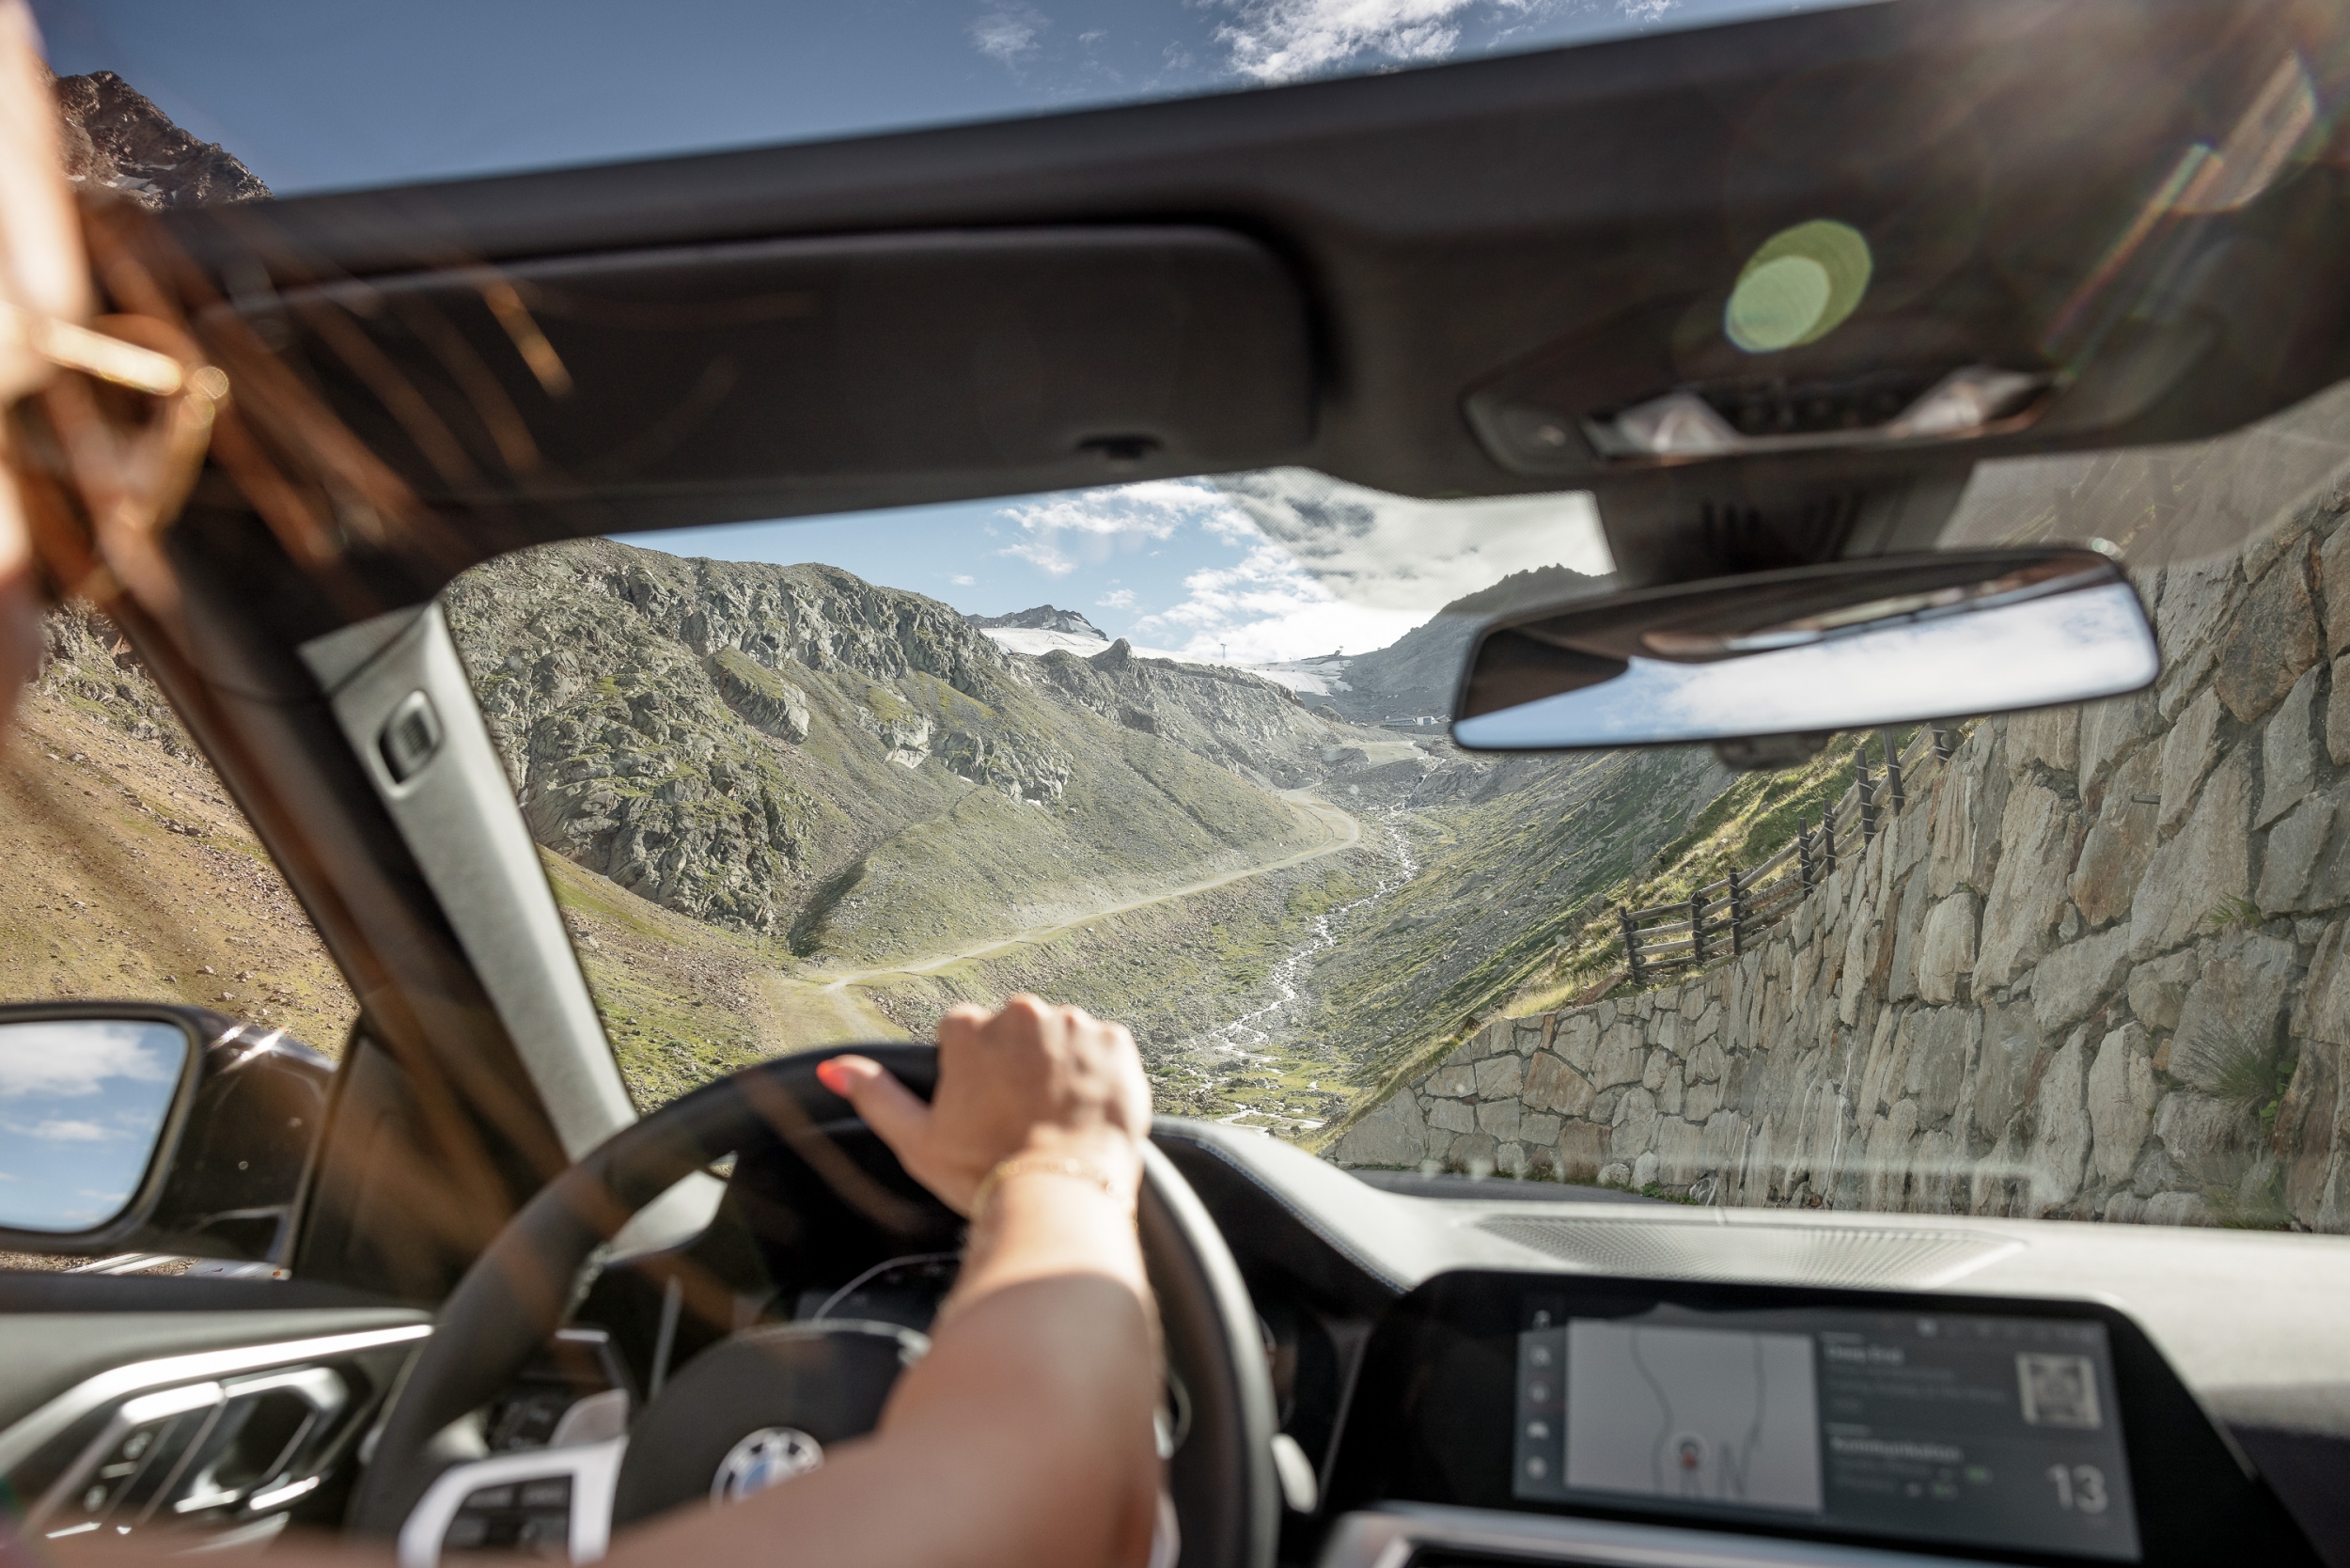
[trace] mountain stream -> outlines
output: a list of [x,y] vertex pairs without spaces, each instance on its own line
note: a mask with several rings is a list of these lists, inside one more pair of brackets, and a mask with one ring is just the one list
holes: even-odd
[[[1276,1048],[1276,1033],[1290,1009],[1303,997],[1299,979],[1313,959],[1337,946],[1340,928],[1410,882],[1420,870],[1408,839],[1391,810],[1384,826],[1393,863],[1370,893],[1316,916],[1304,941],[1276,964],[1268,976],[1274,998],[1200,1038],[1198,1042],[1231,1070],[1261,1064],[1278,1075],[1294,1058]],[[1246,1106],[1218,1120],[1228,1125],[1249,1125],[1261,1132],[1290,1134],[1320,1128],[1324,1121],[1290,1113],[1288,1107]],[[1319,1090],[1317,1081],[1307,1085],[1308,1090]]]

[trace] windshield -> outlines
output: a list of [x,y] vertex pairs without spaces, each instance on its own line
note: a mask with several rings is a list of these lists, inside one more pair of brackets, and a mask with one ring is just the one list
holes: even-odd
[[487,6],[420,0],[391,8],[290,7],[263,0],[167,9],[126,0],[33,0],[52,64],[61,77],[109,71],[142,102],[119,104],[127,147],[152,157],[181,131],[279,196],[819,138],[1246,88],[1318,77],[1361,73],[1851,3],[1846,0],[886,0],[865,4],[775,6],[730,0],[648,8],[596,0]]
[[650,1104],[746,1059],[828,1043],[926,1035],[946,1007],[1031,990],[1133,1026],[1160,1109],[1289,1137],[1343,1166],[1560,1182],[1683,1201],[2344,1231],[2336,1134],[2346,883],[2337,774],[2350,755],[2329,653],[2350,645],[2350,541],[2334,484],[2350,423],[2325,399],[2227,442],[2116,463],[1987,469],[1950,530],[1972,538],[2029,535],[2053,506],[2118,507],[2091,482],[2164,465],[2177,516],[2257,505],[2267,524],[2232,551],[2138,569],[2167,673],[2140,696],[2007,717],[1844,735],[1798,770],[1731,774],[1704,747],[1494,758],[1453,747],[1446,719],[1467,629],[1501,610],[1600,590],[1611,564],[1588,497],[1429,504],[1289,471],[545,548],[478,568],[444,598],[633,1087]]
[[[634,1093],[649,1106],[745,1061],[838,1041],[925,1036],[947,1007],[1031,990],[1131,1024],[1160,1108],[1289,1138],[1345,1167],[1545,1181],[1674,1201],[2350,1231],[2342,1110],[2350,709],[2332,685],[2350,645],[2348,398],[2331,393],[2226,442],[1983,465],[1941,540],[1947,545],[2093,541],[2126,561],[2159,636],[2166,672],[2146,694],[2079,708],[1841,736],[1795,770],[1733,774],[1706,747],[1487,758],[1449,744],[1449,711],[1470,630],[1490,617],[1606,590],[1614,565],[1589,496],[1409,501],[1286,470],[560,545],[488,563],[443,599]],[[404,8],[395,16],[43,4],[74,172],[164,208],[304,190],[839,133],[1375,71],[1787,8],[1779,0],[1244,0],[1115,7],[915,4],[665,10]],[[101,965],[191,973],[325,1043],[350,1015],[342,994],[306,996],[306,934],[266,962],[194,949]],[[138,695],[106,681],[111,632],[52,634],[85,676],[26,729]],[[78,989],[68,949],[26,938],[26,995]],[[221,802],[194,773],[121,795]],[[49,764],[82,768],[103,748],[59,728]]]

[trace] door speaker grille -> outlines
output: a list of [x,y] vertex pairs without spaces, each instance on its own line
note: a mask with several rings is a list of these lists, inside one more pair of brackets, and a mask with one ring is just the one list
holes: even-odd
[[1945,1284],[2017,1249],[2020,1244],[2004,1237],[1979,1233],[1879,1228],[1654,1223],[1495,1214],[1478,1221],[1480,1230],[1581,1269],[1640,1278],[1807,1284],[1863,1288],[1925,1288]]

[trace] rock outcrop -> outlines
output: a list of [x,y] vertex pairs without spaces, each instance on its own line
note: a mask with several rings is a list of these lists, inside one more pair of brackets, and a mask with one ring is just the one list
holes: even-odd
[[1078,611],[1059,609],[1048,604],[1008,615],[995,617],[965,616],[970,625],[981,630],[1042,630],[1096,638],[1106,644],[1111,639]]
[[1238,669],[1138,656],[1122,637],[1089,659],[1058,650],[1035,661],[1041,685],[1069,702],[1125,727],[1164,737],[1269,788],[1298,788],[1321,780],[1335,766],[1327,757],[1334,740],[1351,731],[1306,710],[1287,689]]
[[144,96],[110,71],[57,79],[55,85],[66,176],[73,181],[114,189],[153,210],[267,199],[271,191],[240,162],[217,144],[206,143],[178,126]]

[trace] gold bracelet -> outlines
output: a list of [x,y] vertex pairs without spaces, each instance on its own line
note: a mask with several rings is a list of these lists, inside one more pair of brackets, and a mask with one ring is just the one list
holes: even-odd
[[981,1180],[974,1193],[970,1208],[970,1219],[977,1225],[1000,1182],[1009,1177],[1029,1174],[1052,1174],[1090,1182],[1114,1200],[1123,1197],[1122,1184],[1095,1166],[1073,1157],[1027,1155],[1011,1157],[996,1164]]

